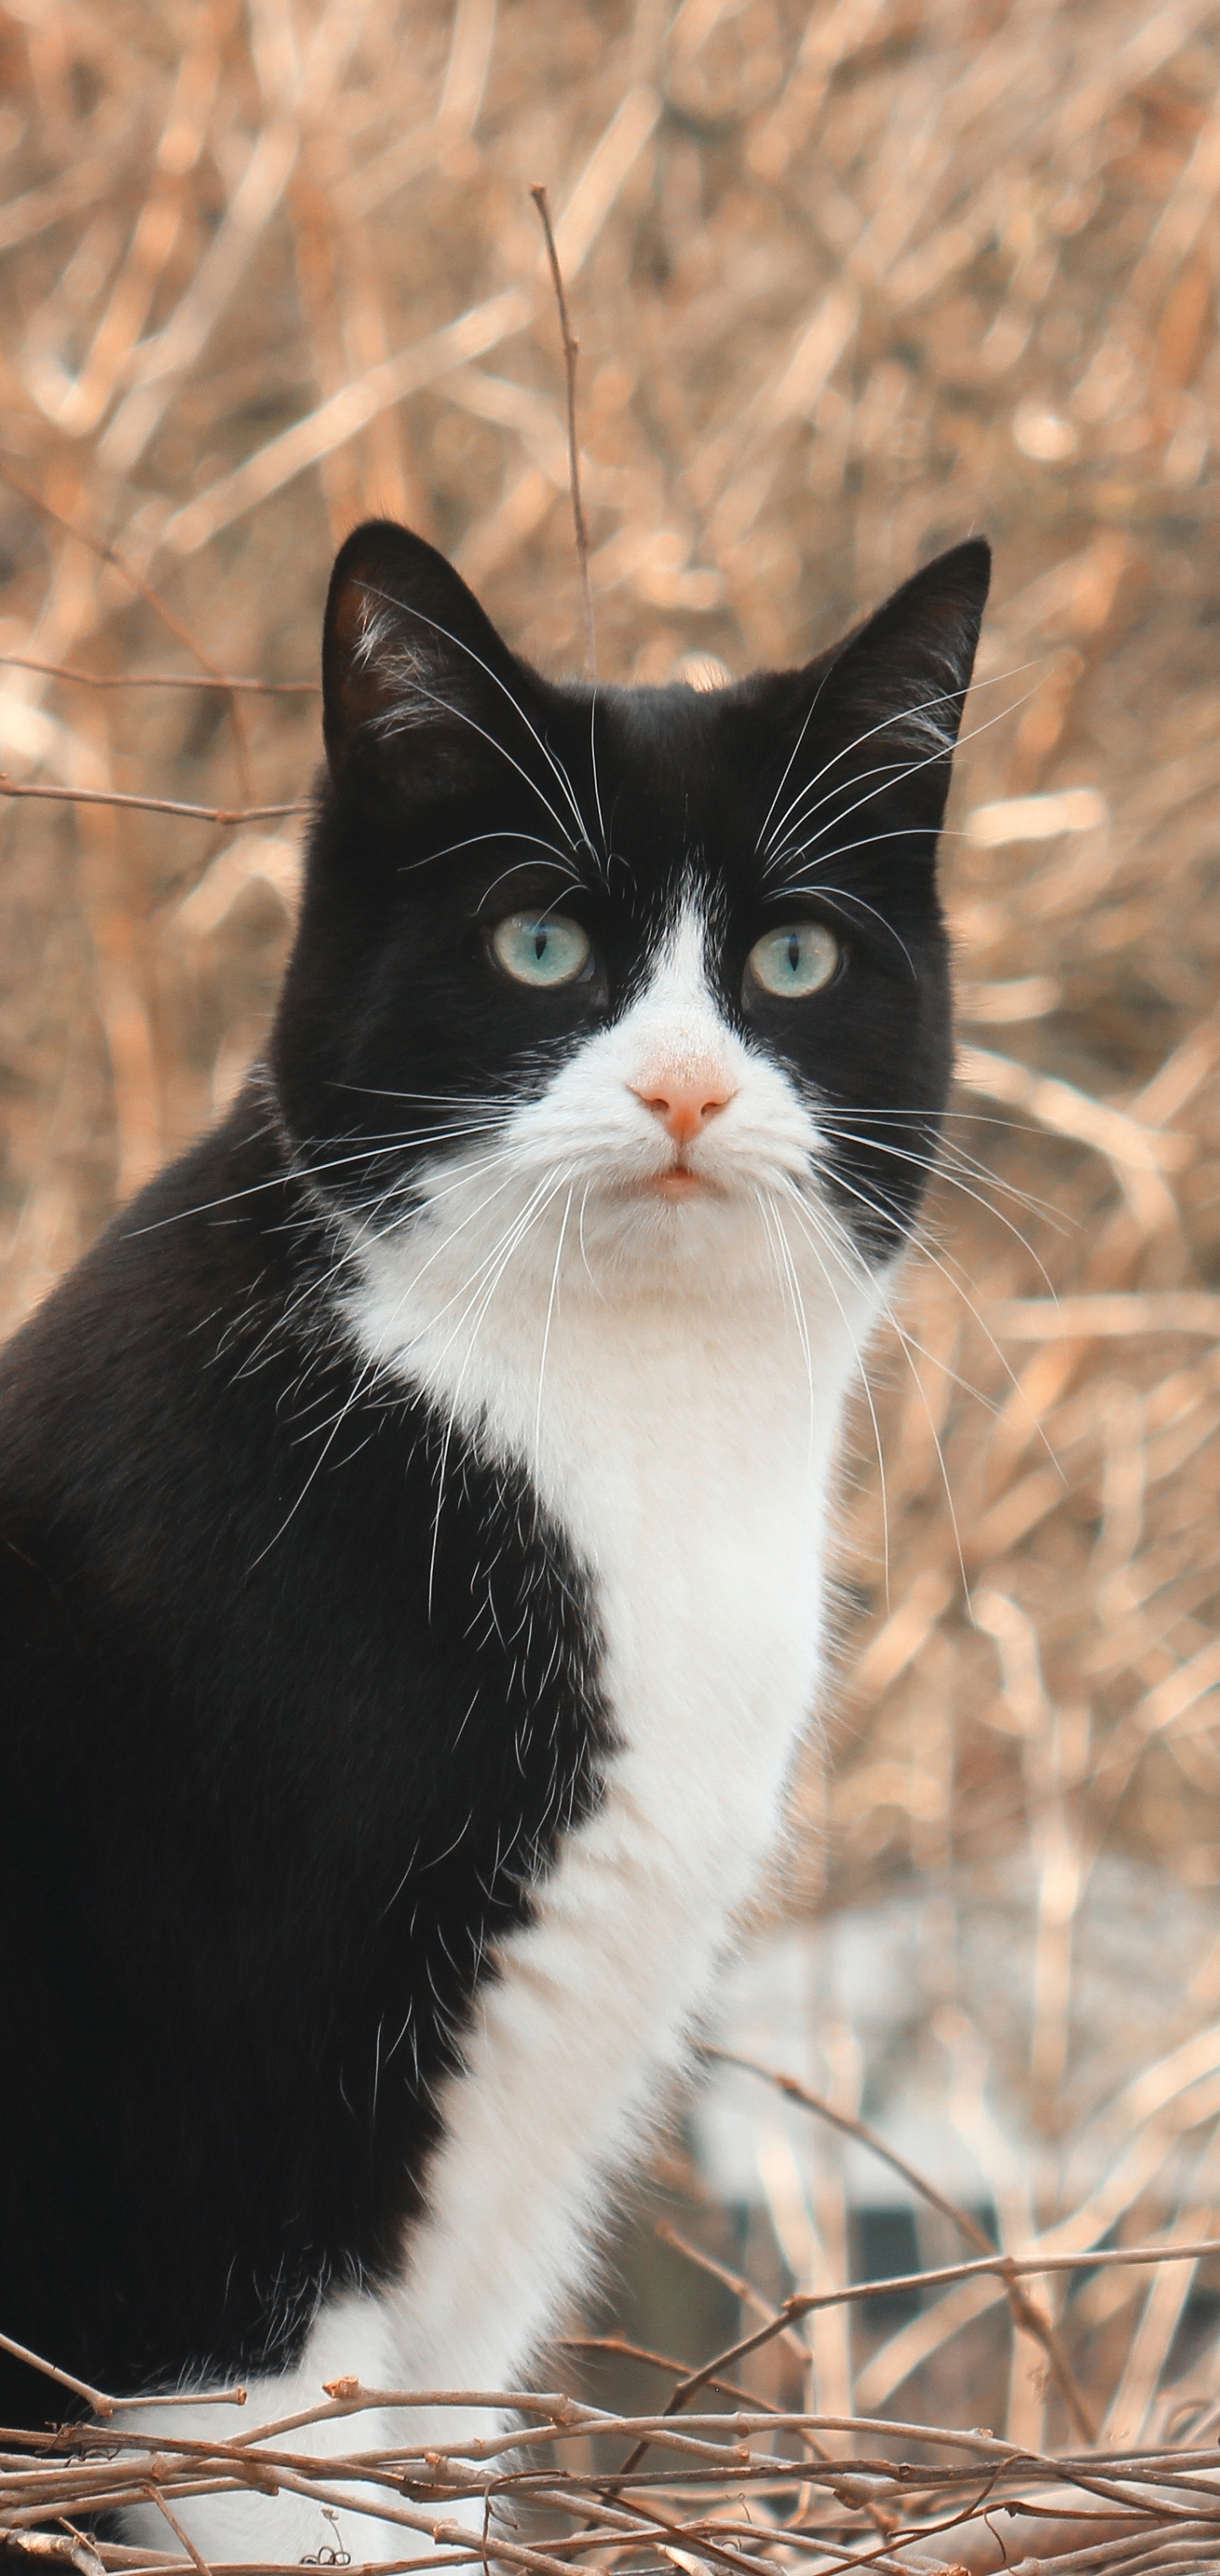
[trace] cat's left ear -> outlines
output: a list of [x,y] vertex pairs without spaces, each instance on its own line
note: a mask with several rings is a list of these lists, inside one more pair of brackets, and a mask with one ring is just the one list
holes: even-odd
[[841,777],[869,773],[871,804],[901,798],[904,821],[936,833],[942,820],[965,696],[970,684],[991,567],[990,548],[983,539],[971,539],[946,552],[917,572],[873,615],[803,676],[812,689],[813,724],[821,758],[828,735],[836,748],[827,776],[827,799]]
[[442,793],[497,763],[496,739],[517,710],[528,679],[453,566],[425,540],[390,521],[373,521],[358,527],[341,548],[332,573],[323,634],[323,726],[328,762],[336,784],[349,785],[364,776],[384,788],[388,777],[411,802]]

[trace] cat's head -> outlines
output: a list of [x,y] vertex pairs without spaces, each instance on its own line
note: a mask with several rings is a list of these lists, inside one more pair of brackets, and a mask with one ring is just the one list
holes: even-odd
[[948,950],[935,887],[935,853],[990,566],[982,541],[964,543],[918,572],[870,620],[807,665],[699,693],[687,686],[629,688],[548,682],[510,652],[452,567],[419,537],[374,523],[349,538],[333,571],[323,650],[328,775],[311,851],[301,925],[273,1044],[274,1075],[299,1164],[357,1238],[415,1248],[465,1233],[472,1263],[584,1268],[602,1294],[680,1279],[692,1295],[726,1275],[879,1274],[909,1236],[933,1157],[951,1068]]

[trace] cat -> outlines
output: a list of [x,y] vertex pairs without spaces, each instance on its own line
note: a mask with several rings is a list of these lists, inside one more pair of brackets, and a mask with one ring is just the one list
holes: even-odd
[[[446,559],[414,534],[371,522],[340,550],[323,639],[324,747],[299,924],[268,1049],[222,1125],[140,1195],[7,1346],[0,1373],[0,1631],[6,2088],[0,2330],[94,2387],[150,2400],[135,2420],[214,2438],[308,2408],[337,2373],[379,2390],[519,2388],[680,2078],[715,1972],[780,1830],[786,1779],[819,1694],[835,1455],[843,1404],[917,1218],[951,1075],[951,994],[934,859],[990,568],[978,539],[932,561],[844,641],[803,667],[696,690],[549,683],[511,652]],[[286,2492],[181,2503],[179,2517],[208,2558],[298,2557],[334,2539],[312,2502]],[[71,2411],[63,2390],[0,2353],[0,2422],[36,2426]],[[389,2412],[299,2434],[319,2455],[419,2436],[419,2419]],[[417,2532],[345,2513],[342,2538],[359,2560],[424,2546]],[[156,2395],[241,2381],[249,2402],[157,2414]],[[167,2532],[151,2507],[125,2528],[164,2552]]]

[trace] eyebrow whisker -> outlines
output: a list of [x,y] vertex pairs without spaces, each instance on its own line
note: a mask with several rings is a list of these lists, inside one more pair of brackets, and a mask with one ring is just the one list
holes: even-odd
[[[537,745],[571,808],[579,835],[592,855],[596,853],[568,773],[553,753],[513,691],[501,677],[465,639],[448,629],[412,603],[399,601],[370,583],[361,585],[372,596],[382,599],[386,605],[416,618],[466,654],[500,690]],[[535,781],[529,780],[548,808],[561,832],[566,828]],[[466,717],[476,731],[484,731],[472,718]],[[485,735],[486,740],[495,744],[495,736]],[[463,714],[461,709],[448,709],[452,713]],[[520,769],[520,774],[528,779],[528,773]],[[505,757],[512,760],[512,755],[505,751]]]
[[556,860],[569,865],[574,854],[570,846],[564,847],[544,841],[538,836],[508,827],[501,828],[468,836],[427,854],[421,859],[402,863],[399,873],[414,872],[446,857],[490,841],[500,842],[508,840],[520,841],[543,852],[552,854]]
[[[857,798],[854,803],[841,810],[823,827],[824,832],[835,829],[852,814],[882,795],[900,786],[932,764],[950,758],[949,747],[941,746],[918,761],[910,762],[903,767],[887,764],[886,768],[892,768],[892,774],[883,778],[882,784],[869,790],[867,795]],[[975,739],[1024,705],[1032,694],[1032,689],[962,736],[958,747]],[[820,801],[824,804],[833,802],[833,796]],[[865,776],[877,774],[866,771]]]
[[834,898],[839,896],[844,903],[854,904],[872,916],[901,949],[911,975],[912,981],[918,983],[918,974],[909,950],[896,929],[877,908],[852,891],[836,886],[809,887],[798,885],[785,889],[786,893],[794,895],[809,893],[816,895],[833,910],[837,908]]
[[[888,729],[924,714],[932,707],[950,704],[965,697],[972,686],[979,688],[999,685],[1033,666],[1033,659],[983,679],[973,678],[957,689],[940,693],[913,706],[891,711],[875,724],[867,728],[827,760],[794,798],[770,837],[771,844],[783,830],[788,819],[800,804],[804,796],[812,792],[839,762],[847,759],[866,742]],[[943,758],[952,754],[953,743],[944,740],[931,758]]]

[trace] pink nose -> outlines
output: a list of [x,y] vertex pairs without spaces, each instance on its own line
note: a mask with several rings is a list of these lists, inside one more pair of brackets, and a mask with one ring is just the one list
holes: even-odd
[[658,1117],[673,1140],[681,1146],[691,1143],[702,1131],[710,1120],[736,1096],[737,1086],[727,1078],[706,1068],[647,1077],[629,1086],[647,1107]]

